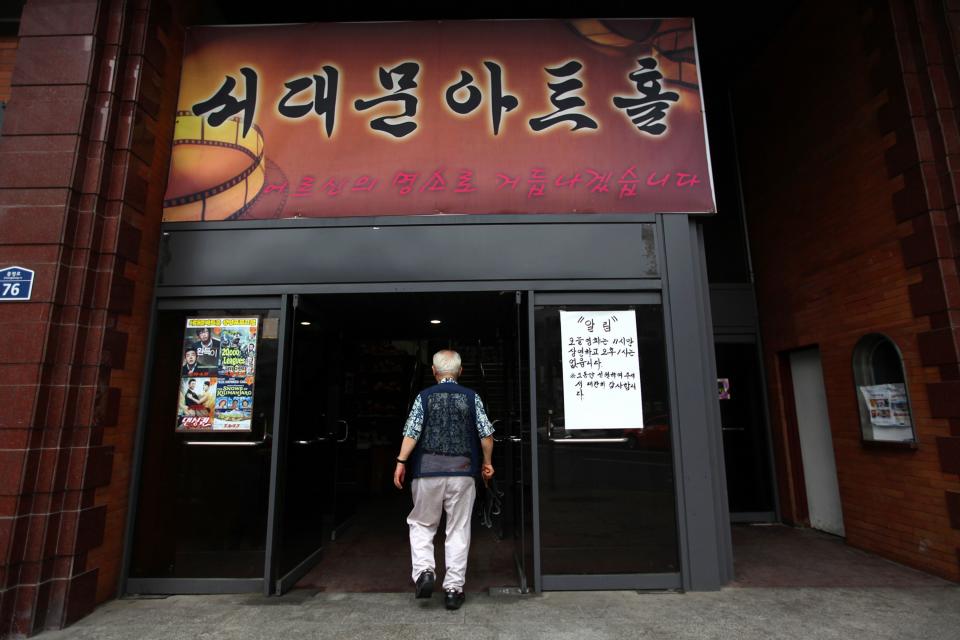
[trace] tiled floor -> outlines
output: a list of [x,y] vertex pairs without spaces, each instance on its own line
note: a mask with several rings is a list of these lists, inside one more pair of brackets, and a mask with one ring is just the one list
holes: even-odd
[[[729,586],[736,588],[823,587],[865,588],[878,587],[935,587],[949,584],[937,578],[849,546],[842,539],[810,529],[799,529],[778,525],[735,525],[732,530],[735,571],[735,579]],[[368,503],[338,540],[329,545],[322,560],[295,586],[329,592],[407,592],[412,588],[409,573],[409,551],[405,518],[410,507],[408,494],[397,494]],[[491,530],[483,528],[475,517],[466,589],[471,592],[487,591],[492,587],[516,586],[512,539],[499,540]],[[443,537],[442,526],[436,541],[437,567],[443,567]],[[442,580],[442,568],[437,577]]]
[[[333,592],[407,592],[411,590],[409,546],[405,519],[411,507],[409,493],[398,493],[366,502],[338,539],[329,544],[320,562],[297,583],[296,587]],[[474,517],[472,538],[465,589],[469,592],[487,591],[492,587],[516,586],[517,581],[513,558],[513,544],[511,539],[499,540],[492,530],[480,526],[479,518]],[[442,578],[444,535],[442,522],[435,543],[439,582]]]
[[840,538],[811,529],[800,529],[778,525],[735,525],[732,530],[735,571],[735,580],[728,586],[744,588],[815,587],[870,588],[877,587],[936,587],[950,584],[940,579],[849,546]]

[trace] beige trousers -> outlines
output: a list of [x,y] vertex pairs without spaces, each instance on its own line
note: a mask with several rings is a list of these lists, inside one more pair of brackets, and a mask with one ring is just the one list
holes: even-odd
[[447,516],[445,550],[445,572],[443,588],[461,591],[464,585],[471,535],[471,519],[476,491],[473,477],[453,476],[449,477],[434,477],[414,479],[411,484],[414,506],[407,519],[410,540],[412,567],[412,578],[414,582],[425,569],[435,570],[434,539],[443,511]]

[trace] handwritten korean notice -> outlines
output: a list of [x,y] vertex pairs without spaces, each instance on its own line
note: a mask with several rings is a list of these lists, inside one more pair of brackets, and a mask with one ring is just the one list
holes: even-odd
[[565,429],[643,429],[643,418],[636,319],[634,310],[609,310],[605,311],[560,311],[563,364]]

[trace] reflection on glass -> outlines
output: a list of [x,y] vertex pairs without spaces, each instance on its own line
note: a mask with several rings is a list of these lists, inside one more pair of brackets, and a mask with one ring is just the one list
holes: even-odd
[[[145,578],[261,578],[264,574],[266,523],[269,486],[270,457],[277,360],[277,329],[278,311],[208,310],[161,312],[158,317],[153,376],[151,385],[130,577]],[[250,431],[176,432],[183,403],[179,399],[184,367],[189,367],[184,350],[184,329],[187,317],[206,318],[231,317],[257,317],[260,335],[256,345],[256,369],[250,423]]]
[[340,404],[344,373],[344,344],[338,327],[331,331],[316,318],[296,312],[290,349],[292,375],[289,380],[288,403],[289,416],[287,441],[282,444],[286,452],[284,465],[280,468],[281,488],[278,529],[278,577],[284,576],[324,546],[324,539],[328,540],[341,519],[337,517],[337,475],[344,463],[341,454],[349,433]]
[[[679,571],[673,474],[670,434],[669,397],[662,310],[659,305],[624,305],[614,306],[536,307],[535,318],[542,569],[544,574],[602,574],[674,572]],[[560,309],[589,311],[633,309],[636,314],[640,378],[643,400],[643,429],[574,430],[565,428]]]

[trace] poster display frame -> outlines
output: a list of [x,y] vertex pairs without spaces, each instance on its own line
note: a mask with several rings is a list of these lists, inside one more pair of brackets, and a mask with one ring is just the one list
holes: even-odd
[[252,433],[256,371],[256,357],[262,325],[262,315],[244,317],[190,317],[186,319],[181,350],[182,357],[178,396],[177,419],[175,429],[177,433]]

